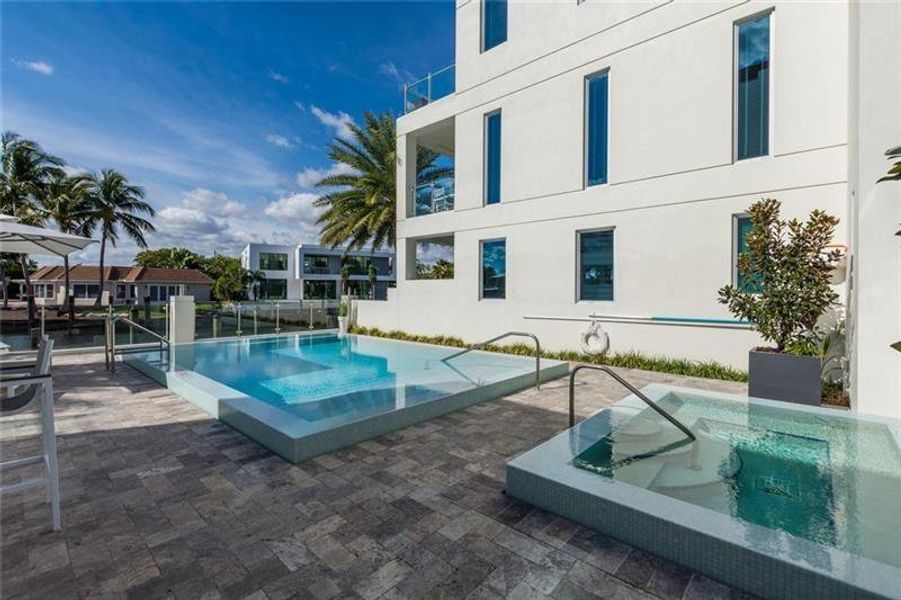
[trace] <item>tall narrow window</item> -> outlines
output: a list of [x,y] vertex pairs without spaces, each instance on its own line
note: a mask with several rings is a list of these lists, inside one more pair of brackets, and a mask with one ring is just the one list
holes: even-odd
[[759,293],[761,290],[761,285],[759,279],[752,275],[742,272],[739,266],[738,261],[740,255],[748,250],[747,236],[751,232],[753,225],[751,218],[745,215],[736,215],[733,219],[733,282],[736,287],[743,291],[753,293]]
[[613,243],[614,229],[609,229],[601,230],[580,232],[578,236],[579,256],[579,269],[578,296],[579,300],[612,301],[614,297],[614,281],[613,276],[614,262]]
[[485,204],[499,203],[501,199],[501,111],[496,111],[485,116],[484,126],[485,130],[485,164],[484,168],[485,174]]
[[586,146],[586,185],[591,186],[607,182],[607,149],[608,127],[608,74],[604,72],[586,78],[585,140]]
[[486,51],[506,41],[507,39],[507,0],[483,0],[482,9],[482,23],[483,27],[482,36],[482,51]]
[[506,243],[504,239],[498,240],[486,240],[481,242],[481,298],[494,299],[505,299],[506,261]]
[[758,18],[739,24],[736,28],[736,107],[736,160],[766,155],[769,151],[769,81],[770,59],[770,13]]

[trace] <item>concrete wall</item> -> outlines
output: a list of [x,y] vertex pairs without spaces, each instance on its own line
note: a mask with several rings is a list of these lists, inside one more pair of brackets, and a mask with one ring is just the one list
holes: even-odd
[[[361,308],[358,323],[419,333],[453,334],[474,342],[512,328],[537,332],[548,348],[577,348],[589,314],[730,319],[731,315],[717,301],[717,290],[732,279],[732,218],[762,196],[780,198],[785,216],[803,217],[817,207],[843,219],[836,241],[847,242],[848,5],[842,2],[774,4],[772,30],[770,156],[733,162],[733,38],[735,22],[773,8],[773,3],[743,2],[705,3],[511,2],[507,43],[479,54],[479,1],[457,4],[457,93],[407,115],[398,120],[398,190],[410,185],[416,134],[437,121],[454,119],[456,182],[455,211],[407,218],[406,198],[398,198],[398,248],[411,248],[417,238],[453,233],[455,241],[455,280],[399,280],[394,310]],[[619,322],[606,325],[614,349],[724,362],[746,369],[748,349],[762,342],[748,330]],[[586,188],[583,183],[584,77],[609,69],[609,184]],[[614,301],[581,303],[576,296],[576,232],[601,227],[615,228]],[[483,115],[502,109],[502,203],[483,207]],[[507,299],[479,300],[479,240],[507,239]],[[406,273],[409,250],[398,255],[397,273]]]
[[901,237],[894,235],[901,227],[901,182],[876,183],[890,167],[884,156],[886,150],[901,144],[901,3],[885,2],[853,3],[851,14],[851,87],[849,217],[852,223],[852,249],[853,281],[850,298],[851,320],[849,325],[851,358],[852,406],[859,411],[901,418],[901,354],[888,347],[901,339]]

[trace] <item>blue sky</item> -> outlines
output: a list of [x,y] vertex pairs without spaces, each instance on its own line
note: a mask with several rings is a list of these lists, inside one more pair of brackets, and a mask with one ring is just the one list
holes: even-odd
[[[1,4],[2,18],[2,128],[36,140],[77,169],[117,168],[146,189],[148,201],[158,210],[151,246],[186,245],[200,252],[236,253],[249,240],[292,243],[316,239],[313,183],[332,168],[325,151],[333,137],[346,135],[348,121],[359,122],[364,110],[401,112],[401,82],[454,62],[454,4],[450,1],[389,3],[310,2],[249,4],[225,3]],[[136,248],[125,242],[111,254],[114,262],[128,264]],[[78,258],[86,263],[97,260],[95,248]]]

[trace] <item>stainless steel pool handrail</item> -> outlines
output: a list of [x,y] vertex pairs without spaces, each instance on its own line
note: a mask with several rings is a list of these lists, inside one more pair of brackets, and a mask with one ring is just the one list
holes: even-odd
[[578,364],[570,371],[569,392],[569,426],[574,428],[575,422],[575,377],[578,372],[583,369],[587,369],[601,371],[606,373],[645,403],[672,424],[682,431],[691,441],[695,441],[696,437],[688,428],[640,391],[607,366],[598,365]]
[[539,338],[530,332],[508,331],[483,342],[471,345],[467,348],[441,359],[441,362],[445,362],[475,350],[483,349],[488,345],[501,339],[512,336],[527,337],[533,340],[535,344],[535,350],[536,368],[535,373],[536,385],[536,389],[540,391],[540,365],[541,347]]
[[163,351],[163,345],[165,344],[167,350],[171,349],[171,341],[165,337],[141,325],[126,317],[119,315],[113,315],[107,318],[106,325],[106,338],[105,351],[107,368],[111,373],[115,373],[116,342],[115,337],[115,329],[116,323],[120,321],[145,333],[159,341],[161,356]]

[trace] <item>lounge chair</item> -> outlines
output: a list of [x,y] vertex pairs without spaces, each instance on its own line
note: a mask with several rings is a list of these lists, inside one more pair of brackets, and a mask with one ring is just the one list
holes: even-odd
[[11,484],[0,487],[0,495],[18,492],[45,485],[51,503],[53,531],[61,529],[59,478],[56,439],[54,421],[54,408],[52,378],[50,370],[53,342],[45,335],[41,340],[35,361],[4,361],[0,366],[0,417],[6,417],[26,411],[40,403],[41,434],[43,454],[0,462],[0,472],[44,462],[45,472],[42,477]]

